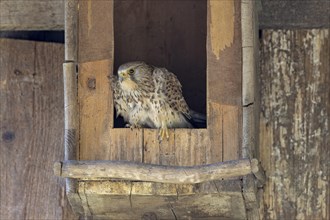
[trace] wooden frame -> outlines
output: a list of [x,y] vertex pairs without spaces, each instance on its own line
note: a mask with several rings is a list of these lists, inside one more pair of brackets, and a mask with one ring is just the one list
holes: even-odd
[[[117,172],[112,172],[114,167],[118,170],[139,170],[139,173],[129,172],[120,179],[162,182],[159,178],[169,170],[179,174],[188,170],[194,170],[198,173],[198,165],[205,165],[206,169],[204,174],[215,172],[219,174],[200,178],[193,175],[190,180],[182,180],[178,174],[168,180],[164,179],[163,183],[193,183],[203,182],[202,193],[219,193],[219,187],[224,191],[233,191],[232,196],[239,196],[242,190],[238,176],[247,175],[243,180],[244,196],[249,206],[249,210],[254,210],[257,202],[254,180],[256,176],[262,186],[264,175],[256,160],[240,160],[240,158],[253,158],[256,144],[255,140],[254,113],[257,109],[255,93],[255,63],[256,37],[255,18],[254,3],[246,0],[218,1],[208,0],[207,53],[207,114],[208,124],[207,129],[170,129],[170,139],[159,143],[157,139],[157,129],[129,129],[113,128],[113,111],[110,78],[113,71],[113,24],[105,26],[100,25],[101,20],[113,20],[113,1],[99,1],[95,2],[74,0],[68,0],[65,5],[66,11],[65,21],[66,27],[66,62],[64,66],[65,98],[65,141],[66,161],[55,165],[56,173],[64,177],[72,177],[67,179],[67,193],[70,201],[76,212],[87,216],[92,214],[89,206],[85,206],[91,197],[85,194],[91,185],[82,183],[121,177]],[[231,186],[218,180],[215,189],[212,180],[226,177],[234,177],[231,181],[237,182]],[[147,191],[156,188],[162,190],[154,183],[142,182],[140,187]],[[125,184],[120,185],[115,181],[109,181],[109,185],[116,185],[119,195]],[[142,175],[149,169],[156,169],[160,175]],[[237,163],[244,166],[240,173],[230,168]],[[92,178],[81,175],[81,169],[92,174]],[[238,160],[229,164],[228,169],[221,161]],[[96,173],[106,167],[100,176]],[[108,162],[98,162],[98,160],[108,160]],[[198,193],[195,188],[191,194]],[[79,160],[71,163],[67,160]],[[193,166],[188,168],[179,166]],[[131,162],[119,162],[123,160]],[[256,215],[254,211],[251,215]]]

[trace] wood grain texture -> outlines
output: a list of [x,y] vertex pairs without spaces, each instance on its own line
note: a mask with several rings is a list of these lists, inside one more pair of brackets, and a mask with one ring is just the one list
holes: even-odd
[[78,97],[78,93],[77,95],[78,90],[76,69],[76,65],[73,63],[63,63],[63,69],[64,103],[64,139],[65,143],[64,148],[65,156],[65,160],[72,160],[79,159],[78,155],[79,141],[79,120]]
[[110,145],[106,145],[99,149],[104,149],[105,152],[102,153],[100,158],[103,160],[124,160],[129,161],[142,162],[143,158],[143,129],[112,129],[109,131],[110,137]]
[[1,138],[0,142],[1,194],[0,219],[75,219],[65,195],[64,181],[54,176],[52,169],[54,161],[62,160],[64,156],[63,146],[64,124],[63,99],[62,64],[64,60],[64,46],[59,44],[39,43],[28,41],[21,41],[0,39],[0,110],[0,128]]
[[[111,19],[98,18],[102,15],[96,14],[94,8],[102,7],[105,1],[82,1],[83,9],[79,8],[79,40],[79,67],[80,81],[81,109],[89,114],[81,114],[81,121],[89,122],[80,127],[89,131],[81,135],[81,140],[86,143],[83,148],[85,160],[93,160],[97,158],[101,160],[126,160],[157,164],[187,166],[214,163],[241,158],[242,128],[242,71],[240,15],[240,0],[224,4],[231,8],[233,21],[224,27],[232,27],[227,42],[219,53],[219,61],[212,52],[212,48],[208,47],[210,53],[207,71],[209,75],[207,108],[208,118],[207,129],[170,129],[170,138],[159,143],[157,129],[141,129],[113,128],[113,107],[110,101],[109,111],[103,111],[96,109],[105,101],[112,100],[108,83],[105,77],[104,67],[96,60],[105,58],[112,60],[113,47],[109,47],[107,42],[113,38],[111,34],[103,35],[103,27],[107,33],[109,28],[113,28]],[[245,219],[241,180],[237,179],[215,181],[194,185],[194,188],[173,186],[166,187],[145,182],[140,183],[121,181],[117,184],[115,180],[105,184],[100,178],[98,182],[93,183],[93,189],[99,189],[89,192],[90,180],[79,185],[85,212],[99,218],[135,218],[139,216],[153,216],[153,211],[164,218],[215,217]],[[119,34],[115,40],[117,51],[116,59],[126,63],[128,58],[136,59],[137,54],[142,53],[141,57],[153,59],[163,58],[170,65],[186,68],[190,61],[185,59],[181,60],[174,58],[180,56],[175,53],[182,50],[190,54],[194,59],[198,56],[193,53],[198,48],[189,49],[187,44],[182,45],[188,32],[182,31],[180,27],[186,24],[193,29],[198,29],[198,34],[191,36],[190,43],[195,41],[201,34],[205,37],[210,36],[209,32],[205,33],[200,25],[204,19],[199,19],[195,27],[191,21],[194,17],[206,15],[206,10],[210,5],[200,8],[194,6],[208,2],[196,1],[163,1],[155,3],[151,1],[142,1],[138,3],[131,1],[118,1],[114,5],[115,30]],[[226,15],[213,13],[213,17],[224,24],[231,20]],[[183,83],[190,85],[196,71],[183,73],[187,80]],[[171,9],[170,5],[177,5],[168,17],[162,15]],[[217,41],[217,29],[213,29],[213,41]],[[192,14],[188,21],[181,14]],[[135,15],[135,3],[141,11]],[[195,103],[200,104],[200,100],[191,95]],[[139,44],[134,44],[142,39],[148,40]],[[224,192],[231,192],[232,194],[222,197]],[[122,17],[127,11],[131,12],[127,17]],[[98,81],[102,81],[102,88],[97,85]],[[100,123],[94,119],[103,117]],[[189,87],[191,91],[196,88],[201,89],[200,87]],[[143,35],[134,35],[134,30]],[[153,47],[158,42],[161,47]],[[206,44],[200,39],[197,43]],[[157,5],[166,6],[166,10]],[[95,60],[86,62],[89,58]],[[197,64],[199,69],[203,64]],[[197,73],[199,78],[203,73]],[[195,209],[199,211],[186,212]],[[86,39],[91,42],[83,43]],[[103,75],[99,80],[98,74]],[[163,27],[170,32],[163,31]],[[162,32],[164,36],[157,36]],[[214,46],[220,42],[213,42]],[[168,49],[173,47],[174,52]],[[108,2],[106,7],[111,7]],[[91,50],[90,55],[86,50]],[[96,50],[100,46],[102,50]],[[88,106],[82,106],[89,102]],[[169,193],[168,197],[163,193]],[[167,40],[162,42],[163,37]],[[108,51],[111,56],[107,57]],[[161,54],[155,52],[160,50]]]
[[63,0],[58,0],[54,1],[48,0],[29,0],[28,3],[24,0],[0,0],[0,30],[64,30],[64,5]]
[[[258,93],[259,93],[257,77],[257,65],[259,50],[258,38],[257,7],[258,1],[243,0],[241,1],[242,41],[242,101],[243,109],[241,113],[242,114],[241,145],[240,153],[242,158],[252,158],[257,155],[258,143],[257,138],[258,133],[256,128],[258,123],[259,109]],[[264,183],[264,174],[262,169],[259,170],[258,163],[255,167],[254,175],[247,175],[242,178],[242,192],[245,202],[245,206],[247,214],[247,218],[250,220],[257,220],[262,219],[260,216],[259,203],[261,202],[257,196],[258,190],[255,178],[257,177],[260,189]]]
[[77,56],[78,50],[77,52],[78,42],[78,0],[65,0],[64,3],[64,25],[65,33],[64,31],[65,37],[65,61],[76,62],[77,60]]
[[329,161],[330,153],[329,149],[330,137],[329,133],[330,99],[329,50],[329,29],[314,29],[312,30],[266,30],[262,32],[261,51],[261,91],[262,96],[261,103],[262,109],[260,117],[260,153],[262,164],[268,176],[267,183],[264,189],[265,219],[330,219],[329,192]]
[[298,29],[305,28],[330,28],[329,10],[330,12],[330,2],[327,0],[310,0],[306,1],[298,0],[279,0],[275,1],[271,0],[262,0],[262,10],[259,16],[260,20],[260,29],[283,29],[294,28]]
[[111,60],[101,60],[103,61],[88,62],[79,64],[78,91],[78,95],[80,124],[80,141],[79,160],[89,160],[108,159],[106,155],[110,145],[110,133],[109,131],[113,124],[112,92],[111,92],[109,76],[111,72]]
[[242,123],[242,111],[241,107],[233,106],[223,106],[223,129],[222,127],[223,135],[223,161],[234,160],[236,160],[241,157]]
[[99,0],[95,1],[89,0],[78,0],[79,7],[78,16],[78,61],[81,62],[95,61],[99,60],[110,59],[113,57],[113,0]]
[[95,180],[103,178],[110,179],[117,179],[148,182],[171,183],[179,184],[182,183],[198,183],[244,176],[252,173],[252,170],[257,171],[256,165],[252,168],[251,164],[249,159],[244,159],[240,160],[235,160],[204,165],[194,166],[173,166],[167,165],[147,164],[125,161],[77,161],[75,160],[63,162],[61,166],[55,164],[56,173],[61,175],[63,177],[68,177],[78,179],[86,179]]
[[[330,9],[330,4],[328,0],[311,0],[307,1],[295,0],[279,0],[275,1],[269,0],[259,0],[262,9],[259,13],[261,29],[282,28],[325,28],[330,26],[328,12]],[[64,2],[68,2],[70,1],[38,0],[30,0],[28,5],[25,0],[2,0],[0,3],[0,30],[64,30]],[[123,4],[127,4],[131,1],[124,1],[127,3],[120,3]],[[197,11],[202,7],[198,6],[198,7]]]
[[[207,100],[220,104],[229,105],[236,105],[240,106],[242,102],[242,56],[241,49],[242,51],[241,28],[241,4],[240,0],[228,1],[222,1],[212,0],[208,2],[207,39],[207,85],[208,91],[207,96]],[[224,31],[226,34],[226,43],[222,46],[221,37],[217,37],[219,33],[217,31],[218,29],[224,27],[229,28]],[[226,7],[221,11],[226,11],[226,15],[230,12],[230,16],[225,16],[211,9],[215,6],[218,7]],[[224,25],[224,23],[231,23],[231,25]]]
[[[85,182],[83,188],[91,210],[93,210],[97,219],[137,219],[135,218],[149,219],[148,215],[158,219],[246,219],[244,203],[241,192],[235,191],[222,191],[211,194],[195,194],[198,189],[199,185],[182,184],[178,185],[174,184],[168,184],[144,182],[137,182],[93,181]],[[230,182],[223,181],[222,185],[230,185]],[[117,204],[115,207],[113,204]]]

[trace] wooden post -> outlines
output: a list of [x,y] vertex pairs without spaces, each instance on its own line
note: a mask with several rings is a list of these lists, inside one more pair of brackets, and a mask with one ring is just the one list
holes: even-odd
[[[79,123],[78,104],[76,63],[77,61],[77,16],[78,4],[77,0],[66,0],[65,3],[65,62],[63,65],[64,96],[64,114],[65,118],[64,143],[65,160],[77,160],[79,155],[78,151],[79,147]],[[78,194],[78,182],[74,179],[66,178],[66,192],[69,202],[76,213],[81,214],[84,212],[80,202],[80,198]]]

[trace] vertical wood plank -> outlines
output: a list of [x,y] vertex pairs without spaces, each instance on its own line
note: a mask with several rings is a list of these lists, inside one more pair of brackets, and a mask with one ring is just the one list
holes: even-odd
[[176,129],[175,132],[175,155],[177,156],[178,164],[182,166],[189,166],[194,165],[194,157],[191,156],[193,155],[195,151],[196,143],[193,143],[191,137],[192,137],[191,130],[192,129]]
[[0,195],[0,219],[76,219],[72,212],[65,196],[64,181],[53,176],[53,163],[58,160],[62,160],[64,156],[63,141],[63,127],[64,123],[63,104],[62,64],[64,60],[64,46],[59,44],[39,43],[27,41],[0,39],[0,122],[1,145],[0,152]]
[[143,133],[142,129],[135,129],[123,128],[119,129],[110,129],[110,139],[109,146],[105,146],[105,151],[102,156],[102,160],[126,160],[131,161],[142,162],[143,156]]
[[208,104],[209,107],[208,112],[208,135],[210,142],[210,151],[211,153],[209,158],[207,158],[208,163],[213,163],[223,161],[223,130],[223,110],[221,105],[216,103],[210,102]]
[[158,138],[158,134],[157,130],[151,129],[144,129],[143,138],[143,151],[144,157],[143,161],[144,163],[159,164],[160,162],[160,152]]
[[329,132],[330,101],[329,48],[329,29],[315,29],[313,30],[264,30],[262,34],[261,51],[261,78],[262,110],[260,116],[260,126],[261,160],[268,177],[264,190],[265,212],[265,219],[329,219],[329,159],[330,155],[329,146],[330,139]]
[[159,142],[158,137],[159,130],[157,129],[144,129],[144,162],[147,163],[153,163],[165,165],[176,165],[177,163],[177,159],[175,153],[175,134],[173,129],[169,129],[169,139],[161,140],[163,141]]
[[110,87],[109,76],[111,70],[110,65],[112,64],[110,60],[103,60],[92,62],[82,63],[79,65],[78,86],[78,94],[80,114],[80,149],[79,156],[80,160],[91,160],[104,159],[106,151],[109,147],[110,135],[110,129],[113,124],[112,92]]
[[64,31],[65,37],[65,61],[77,62],[77,58],[78,36],[78,0],[65,0],[64,2],[63,0],[65,14],[64,15],[65,33]]
[[79,0],[78,29],[78,62],[85,62],[98,60],[111,59],[113,56],[113,0],[99,0],[95,1],[91,0]]
[[[258,95],[259,91],[256,77],[258,51],[258,37],[257,10],[257,1],[242,0],[241,3],[242,39],[242,103],[243,107],[241,113],[241,129],[242,133],[240,142],[241,144],[240,157],[247,158],[256,158],[257,143],[258,143],[256,136],[257,119],[259,114],[259,104]],[[247,214],[248,220],[257,220],[262,219],[260,214],[258,197],[257,196],[258,189],[256,187],[254,175],[247,175],[242,178],[242,192],[245,202],[245,207]]]
[[[165,165],[177,165],[177,161],[175,153],[175,131],[174,129],[170,129],[169,132],[169,139],[166,139],[159,143],[160,159],[160,164]],[[157,132],[158,134],[158,131]]]
[[239,159],[239,158],[241,147],[242,126],[242,120],[241,107],[233,106],[222,106],[223,112],[223,126],[222,130],[223,134],[223,161],[234,160]]
[[211,158],[207,161],[214,162],[237,159],[240,151],[239,147],[241,139],[241,118],[242,114],[239,114],[242,103],[242,67],[241,51],[242,47],[241,36],[241,0],[225,1],[208,0],[208,7],[207,65],[208,91],[208,127],[211,149]]
[[241,37],[240,0],[227,1],[209,0],[208,2],[207,53],[207,75],[208,83],[207,87],[208,91],[207,93],[208,101],[216,102],[220,104],[235,105],[241,105],[242,99],[242,91],[241,87],[242,83],[242,65],[241,50],[242,46]]

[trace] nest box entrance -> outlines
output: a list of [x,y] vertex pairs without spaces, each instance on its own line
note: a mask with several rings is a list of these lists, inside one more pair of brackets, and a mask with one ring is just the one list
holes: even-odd
[[[183,94],[190,108],[201,113],[206,114],[206,55],[207,11],[207,1],[125,1],[115,0],[113,12],[114,20],[114,72],[116,72],[121,64],[132,61],[143,61],[158,67],[164,67],[175,74],[178,78],[182,85]],[[115,127],[123,127],[123,123],[115,119]]]

